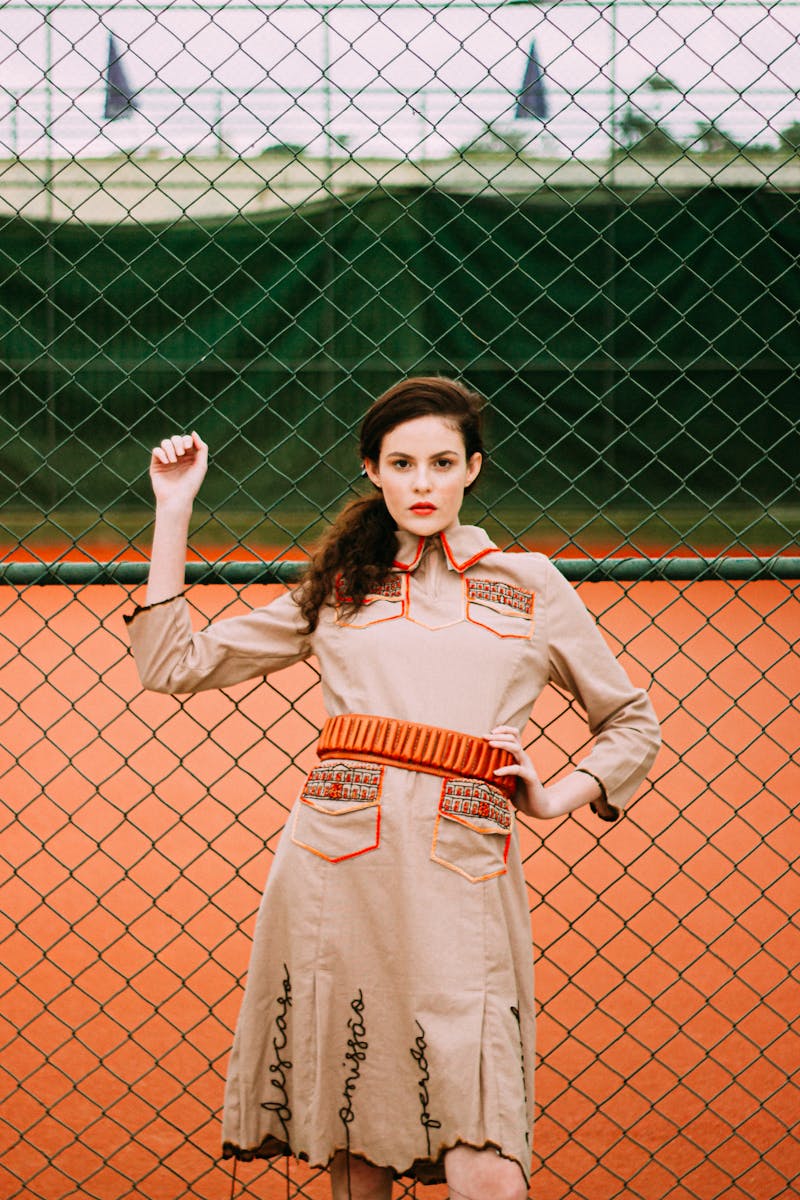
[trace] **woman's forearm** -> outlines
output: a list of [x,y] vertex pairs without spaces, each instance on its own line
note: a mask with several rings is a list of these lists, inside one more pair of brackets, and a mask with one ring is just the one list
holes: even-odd
[[576,770],[563,778],[547,786],[542,785],[537,779],[535,783],[524,783],[520,790],[523,794],[517,804],[521,812],[538,819],[550,819],[559,817],[590,803],[602,803],[603,799],[600,787],[592,775]]
[[531,759],[522,746],[519,731],[513,726],[496,726],[487,739],[492,747],[504,750],[514,758],[515,762],[494,772],[498,778],[517,777],[517,787],[514,803],[520,812],[537,819],[550,819],[559,817],[590,803],[599,814],[607,819],[614,819],[617,814],[607,803],[602,784],[595,776],[579,768],[549,786],[543,785]]
[[197,432],[164,438],[159,446],[153,448],[150,466],[150,476],[156,501],[156,512],[150,568],[146,597],[146,604],[154,604],[178,595],[184,588],[187,538],[193,503],[206,472],[208,448]]
[[146,604],[153,604],[173,597],[182,592],[184,585],[187,541],[192,505],[181,504],[157,503],[150,567],[146,596]]

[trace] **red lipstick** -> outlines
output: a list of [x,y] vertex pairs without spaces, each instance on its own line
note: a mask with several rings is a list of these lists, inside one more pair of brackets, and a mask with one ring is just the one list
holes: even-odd
[[412,506],[410,511],[423,515],[436,511],[436,506],[430,503],[421,502]]

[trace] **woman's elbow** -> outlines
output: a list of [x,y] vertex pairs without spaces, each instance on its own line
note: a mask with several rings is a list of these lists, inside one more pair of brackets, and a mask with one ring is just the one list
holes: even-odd
[[614,721],[623,737],[627,735],[632,752],[638,752],[643,762],[649,766],[655,758],[662,744],[661,730],[659,721],[647,691],[642,690],[637,693],[633,702],[627,705],[614,716]]
[[181,674],[173,669],[166,669],[164,665],[156,660],[137,660],[136,665],[137,671],[142,688],[147,691],[170,695],[178,694],[190,691],[191,688]]
[[143,690],[163,694],[171,695],[179,693],[182,689],[173,685],[172,681],[156,673],[141,672],[140,670],[139,675],[140,682]]
[[657,755],[662,745],[662,736],[660,723],[658,719],[649,697],[647,697],[648,709],[648,718],[644,731],[644,738],[648,747],[649,757],[651,764]]

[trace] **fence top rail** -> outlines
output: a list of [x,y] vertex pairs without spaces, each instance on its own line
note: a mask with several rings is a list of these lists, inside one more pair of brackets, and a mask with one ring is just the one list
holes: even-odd
[[[566,578],[575,582],[619,581],[626,582],[665,580],[684,581],[724,580],[738,582],[769,579],[800,580],[800,557],[774,555],[766,557],[701,557],[609,557],[601,559],[556,558],[553,562]],[[112,562],[80,563],[63,562],[10,563],[0,564],[0,585],[20,587],[50,585],[139,585],[146,581],[149,565],[144,562]],[[288,583],[297,580],[306,565],[304,561],[275,560],[259,562],[223,561],[209,563],[193,562],[186,565],[186,584],[219,584]]]

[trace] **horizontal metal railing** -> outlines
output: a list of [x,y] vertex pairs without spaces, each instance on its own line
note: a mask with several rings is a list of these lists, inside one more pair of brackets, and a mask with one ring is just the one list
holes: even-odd
[[[765,579],[800,580],[800,556],[753,556],[745,557],[722,556],[712,557],[612,557],[601,559],[554,558],[554,564],[565,577],[574,582],[591,582],[605,580],[632,582],[657,580],[694,581],[715,579],[746,582]],[[21,587],[55,585],[81,586],[96,585],[136,585],[146,582],[149,564],[129,562],[85,563],[67,562],[15,563],[0,564],[0,584]],[[266,562],[225,561],[209,563],[188,563],[186,570],[186,584],[201,583],[247,584],[288,583],[299,578],[305,566],[304,562],[275,560]]]

